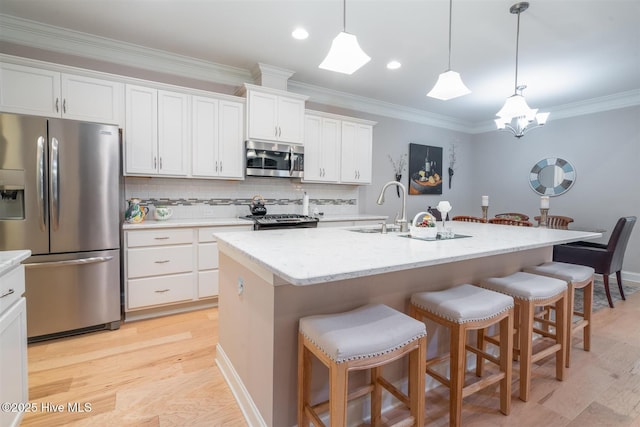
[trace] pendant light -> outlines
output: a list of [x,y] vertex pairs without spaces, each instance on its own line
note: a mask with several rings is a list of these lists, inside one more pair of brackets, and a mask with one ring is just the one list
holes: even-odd
[[462,81],[459,73],[451,70],[451,53],[452,11],[452,0],[449,0],[449,43],[448,48],[449,52],[448,61],[448,69],[439,75],[437,82],[427,96],[442,100],[448,100],[468,94],[471,92]]
[[319,66],[319,68],[351,75],[352,74],[372,59],[361,49],[355,35],[346,32],[346,0],[343,0],[343,31],[336,36],[333,41],[329,52],[325,58]]
[[507,99],[504,105],[496,115],[498,117],[495,121],[498,130],[510,131],[517,138],[521,137],[530,130],[544,125],[548,119],[549,113],[544,112],[538,113],[538,109],[531,109],[526,102],[523,92],[527,85],[518,85],[518,64],[519,42],[520,14],[528,9],[530,3],[526,2],[519,2],[510,7],[510,14],[518,14],[517,25],[516,50],[515,77],[515,85],[514,94]]

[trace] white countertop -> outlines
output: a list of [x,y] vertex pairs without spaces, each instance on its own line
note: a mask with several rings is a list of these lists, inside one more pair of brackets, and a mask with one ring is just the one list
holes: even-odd
[[8,271],[14,266],[20,263],[31,256],[31,250],[15,250],[13,251],[0,251],[0,276],[4,275]]
[[[123,230],[155,229],[162,228],[187,227],[203,227],[224,226],[247,225],[253,225],[252,221],[235,217],[237,218],[201,218],[179,219],[172,219],[161,221],[150,219],[137,224],[123,223]],[[387,219],[387,216],[381,215],[355,214],[341,214],[337,215],[324,215],[318,219],[322,222],[357,221],[372,221],[376,220],[383,221]]]
[[232,257],[239,255],[247,258],[293,285],[308,285],[428,266],[554,245],[574,241],[601,237],[601,233],[567,230],[460,222],[448,222],[456,234],[468,235],[472,237],[446,240],[426,241],[402,237],[398,233],[380,234],[353,232],[346,228],[295,229],[242,232],[228,232],[217,234],[219,250]]

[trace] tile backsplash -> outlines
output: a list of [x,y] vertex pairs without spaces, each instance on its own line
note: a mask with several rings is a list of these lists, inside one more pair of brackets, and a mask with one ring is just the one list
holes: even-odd
[[352,214],[358,213],[358,186],[303,183],[299,180],[276,178],[263,178],[247,177],[244,181],[159,178],[125,177],[125,199],[140,198],[142,204],[151,208],[158,206],[171,206],[174,212],[173,217],[177,219],[231,217],[249,215],[249,205],[254,195],[261,195],[265,200],[268,213],[274,214],[289,213],[302,214],[302,200],[305,190],[310,197],[309,210],[311,214],[315,208],[327,215]]

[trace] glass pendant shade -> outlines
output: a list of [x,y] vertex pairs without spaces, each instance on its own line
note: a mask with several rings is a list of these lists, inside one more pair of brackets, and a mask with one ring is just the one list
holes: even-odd
[[430,92],[427,93],[427,96],[445,101],[471,93],[471,92],[462,81],[459,73],[451,70],[449,70],[440,74],[436,83]]
[[530,121],[534,119],[536,115],[537,109],[532,109],[528,106],[524,97],[519,94],[514,94],[506,100],[504,105],[496,114],[499,118],[503,119],[506,123],[510,122],[514,118],[526,117],[525,118]]
[[370,61],[371,58],[361,49],[355,35],[347,33],[343,31],[333,40],[330,50],[326,57],[319,66],[319,68],[346,74],[351,74]]

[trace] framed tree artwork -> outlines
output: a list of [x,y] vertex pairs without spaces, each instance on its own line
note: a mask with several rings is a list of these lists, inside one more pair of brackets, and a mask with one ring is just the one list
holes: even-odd
[[425,195],[432,194],[437,195],[442,194],[442,189],[443,147],[438,147],[409,143],[409,150],[408,177],[409,180],[408,187],[410,195]]

